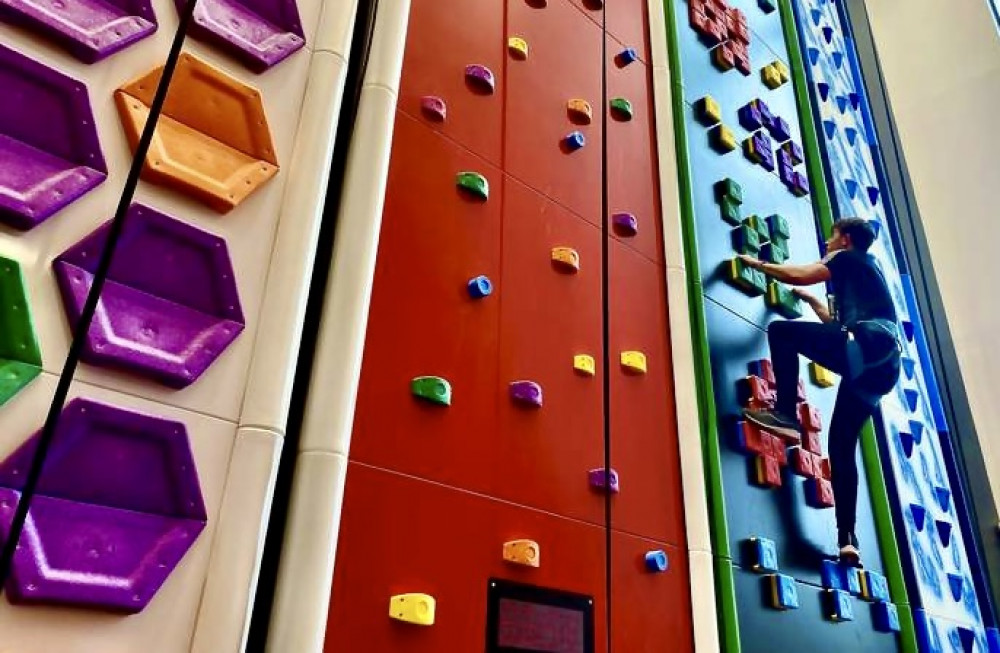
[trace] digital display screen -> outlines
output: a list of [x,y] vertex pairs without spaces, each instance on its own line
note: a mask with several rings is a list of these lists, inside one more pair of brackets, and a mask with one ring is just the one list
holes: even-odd
[[487,590],[486,653],[595,653],[594,632],[594,597],[560,590],[535,586],[495,578],[489,580]]
[[584,653],[584,614],[578,610],[510,599],[500,599],[499,604],[497,645],[504,648],[544,653]]

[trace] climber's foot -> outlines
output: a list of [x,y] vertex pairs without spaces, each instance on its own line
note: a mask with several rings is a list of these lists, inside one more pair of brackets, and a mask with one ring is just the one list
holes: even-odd
[[778,411],[774,410],[751,410],[747,409],[743,411],[744,417],[753,424],[763,429],[776,434],[787,439],[797,439],[801,437],[799,424],[797,420]]

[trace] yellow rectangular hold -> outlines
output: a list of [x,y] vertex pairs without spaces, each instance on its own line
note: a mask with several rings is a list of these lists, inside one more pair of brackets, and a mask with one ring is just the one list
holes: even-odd
[[809,367],[811,381],[815,385],[822,388],[828,388],[834,385],[836,381],[834,373],[814,362],[810,362]]
[[787,83],[790,79],[790,71],[788,67],[781,61],[776,61],[773,65],[775,66],[780,78],[783,83]]
[[503,557],[505,561],[512,563],[536,568],[540,566],[540,548],[537,542],[525,539],[509,541],[505,543],[503,549]]
[[780,87],[783,83],[780,73],[772,63],[761,70],[761,77],[762,81],[769,89],[774,90]]
[[645,354],[639,351],[623,351],[621,354],[621,364],[627,371],[638,374],[645,374],[647,371],[647,363]]
[[574,356],[574,369],[580,373],[589,376],[594,376],[596,373],[596,364],[594,359],[592,356],[584,354],[579,354]]
[[434,624],[435,618],[436,600],[432,596],[421,593],[409,593],[392,596],[390,601],[389,616],[393,619],[407,623],[418,625],[429,626]]

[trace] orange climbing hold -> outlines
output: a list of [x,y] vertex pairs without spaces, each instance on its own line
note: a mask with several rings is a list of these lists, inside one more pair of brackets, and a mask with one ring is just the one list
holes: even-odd
[[[194,197],[220,212],[227,213],[275,175],[279,168],[259,92],[185,52],[180,57],[145,163],[142,175],[147,181],[171,187]],[[115,91],[115,99],[130,146],[136,148],[163,70],[161,66]]]

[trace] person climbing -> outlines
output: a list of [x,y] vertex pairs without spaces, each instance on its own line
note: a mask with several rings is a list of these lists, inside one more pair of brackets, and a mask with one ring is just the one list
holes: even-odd
[[792,291],[810,306],[821,322],[777,320],[771,323],[767,331],[776,386],[776,401],[773,410],[744,410],[745,419],[778,435],[801,437],[796,409],[800,354],[840,376],[841,381],[829,427],[828,442],[841,563],[861,566],[859,544],[855,533],[856,509],[859,479],[856,453],[861,427],[874,413],[881,398],[895,386],[899,376],[901,347],[899,343],[896,312],[887,283],[868,250],[876,236],[874,229],[862,218],[844,218],[834,224],[830,238],[826,242],[826,254],[820,261],[809,264],[772,264],[744,254],[739,257],[743,263],[781,282],[794,286],[805,286],[828,281],[828,305],[800,287]]

